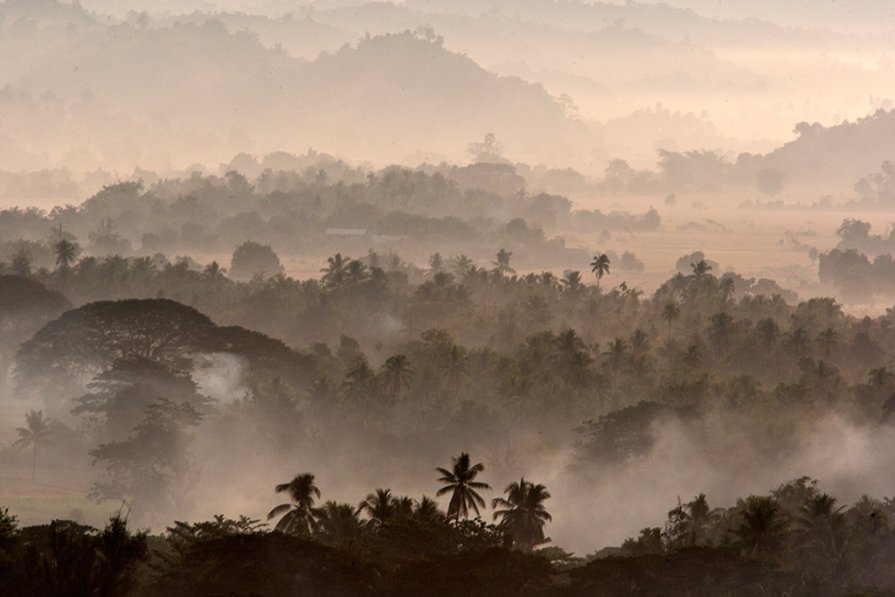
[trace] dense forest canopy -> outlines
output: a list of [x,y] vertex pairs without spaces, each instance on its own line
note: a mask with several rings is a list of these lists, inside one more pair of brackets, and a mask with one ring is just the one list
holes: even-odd
[[0,0],[0,595],[20,596],[291,595],[352,596],[895,595],[895,239],[895,127],[892,11],[883,1],[844,0],[808,8],[744,1],[398,0]]

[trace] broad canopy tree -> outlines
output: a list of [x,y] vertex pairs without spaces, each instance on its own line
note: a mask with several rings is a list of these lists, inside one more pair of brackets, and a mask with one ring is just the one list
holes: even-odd
[[74,388],[83,387],[92,378],[111,367],[115,361],[123,359],[142,359],[159,363],[174,370],[190,370],[194,356],[212,353],[231,353],[245,358],[255,373],[280,377],[298,386],[310,383],[313,378],[313,366],[311,358],[294,351],[281,342],[258,333],[235,326],[219,327],[198,310],[168,299],[129,299],[117,301],[99,301],[68,311],[46,325],[19,348],[15,372],[21,389],[41,388],[45,383],[64,390],[47,394],[63,395]]

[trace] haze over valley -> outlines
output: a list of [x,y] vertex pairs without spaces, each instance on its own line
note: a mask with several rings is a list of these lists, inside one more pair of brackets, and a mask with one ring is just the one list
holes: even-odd
[[0,0],[0,593],[11,595],[284,595],[887,595],[895,593],[895,219],[895,12],[888,1],[825,2],[497,0],[316,0]]

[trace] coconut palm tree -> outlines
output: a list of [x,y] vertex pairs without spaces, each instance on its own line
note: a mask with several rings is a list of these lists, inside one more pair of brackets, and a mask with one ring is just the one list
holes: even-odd
[[375,525],[379,525],[383,524],[397,515],[400,509],[399,500],[393,496],[390,490],[379,488],[372,493],[368,494],[364,501],[359,504],[358,511],[367,514],[370,518],[370,522]]
[[697,278],[702,278],[706,276],[713,268],[704,258],[694,263],[691,263],[691,267],[693,272],[693,276]]
[[328,288],[337,288],[342,286],[345,282],[347,277],[349,264],[352,260],[348,257],[343,257],[340,252],[327,259],[327,267],[320,270],[323,274],[322,280]]
[[600,254],[595,256],[590,264],[592,272],[595,276],[597,281],[597,289],[603,276],[610,273],[610,260],[606,254]]
[[838,341],[838,334],[832,327],[828,327],[818,335],[818,341],[823,349],[824,354],[824,358],[830,359],[829,358],[833,349],[836,345]]
[[436,496],[440,496],[450,492],[451,497],[446,516],[456,519],[462,517],[468,519],[470,507],[479,516],[479,507],[485,507],[485,501],[476,490],[492,489],[488,484],[475,480],[479,473],[484,472],[484,466],[481,462],[470,467],[470,458],[468,453],[462,452],[459,457],[453,459],[452,469],[435,468],[442,476],[437,480],[447,484],[437,491]]
[[801,506],[799,514],[795,518],[796,527],[795,532],[797,548],[803,553],[803,558],[812,559],[826,569],[836,569],[844,564],[845,547],[851,533],[844,512],[845,506],[836,507],[837,499],[825,493],[812,496]]
[[395,355],[388,358],[379,372],[385,388],[393,398],[397,397],[401,390],[409,386],[413,371],[408,358],[404,355]]
[[439,508],[437,502],[428,496],[423,496],[420,500],[415,503],[413,514],[419,519],[425,521],[432,521],[443,517],[444,515]]
[[369,278],[369,272],[366,266],[361,261],[355,260],[350,260],[345,271],[345,281],[351,285],[357,285]]
[[516,547],[529,552],[534,547],[548,541],[544,534],[544,525],[553,519],[545,508],[543,503],[551,497],[545,486],[528,482],[523,478],[518,482],[510,483],[505,490],[506,498],[500,497],[492,499],[492,506],[495,510],[494,515],[494,520],[500,520],[500,525],[510,534]]
[[581,272],[570,270],[565,272],[561,280],[561,285],[565,291],[575,294],[582,290],[584,286],[581,277]]
[[64,237],[54,245],[54,251],[56,258],[56,265],[60,270],[67,271],[75,260],[78,252],[78,246]]
[[691,535],[691,545],[696,545],[701,542],[705,534],[705,528],[712,519],[712,513],[705,494],[701,493],[685,505],[687,510],[690,525]]
[[774,346],[777,342],[779,338],[779,328],[776,322],[771,318],[767,318],[758,322],[756,326],[758,334],[759,340],[764,348],[767,350]]
[[870,370],[868,374],[868,385],[872,387],[884,389],[888,388],[895,380],[895,375],[885,367],[879,367]]
[[409,496],[394,497],[394,505],[395,515],[401,517],[409,517],[414,513],[416,502]]
[[349,541],[359,536],[363,530],[363,524],[360,518],[358,509],[348,503],[338,503],[334,501],[327,501],[316,513],[319,519],[319,529],[322,536],[331,541],[338,542]]
[[671,329],[673,322],[679,318],[680,314],[680,308],[675,301],[668,301],[663,309],[662,318],[667,324],[668,328],[668,339],[671,335]]
[[772,498],[764,496],[750,496],[742,505],[740,513],[740,523],[732,532],[737,539],[743,554],[762,558],[772,557],[782,548],[788,528],[788,524],[778,503]]
[[474,267],[474,263],[471,258],[464,254],[462,254],[454,258],[454,262],[453,266],[454,270],[457,274],[461,278]]
[[628,358],[628,345],[622,338],[616,338],[610,344],[607,351],[602,354],[607,360],[613,370],[619,370]]
[[729,277],[721,278],[719,285],[719,294],[721,299],[722,305],[726,307],[735,292],[735,286],[733,278]]
[[805,355],[810,349],[810,343],[807,331],[802,326],[797,326],[790,330],[784,337],[784,344],[794,357],[800,357]]
[[44,418],[41,410],[31,410],[25,415],[26,427],[17,428],[18,438],[13,444],[13,448],[21,450],[31,446],[32,450],[32,481],[34,481],[36,476],[36,462],[38,446],[45,438],[51,434],[49,427],[49,419]]
[[350,398],[357,398],[368,397],[376,393],[379,386],[379,381],[374,370],[369,365],[365,357],[356,357],[346,372],[343,382],[343,390],[346,396]]
[[501,247],[496,256],[496,259],[493,263],[495,270],[500,276],[515,273],[515,270],[510,265],[512,253]]
[[440,253],[436,252],[429,258],[429,262],[430,270],[433,274],[442,272],[444,265],[444,261]]
[[319,498],[321,494],[315,483],[315,476],[309,472],[298,475],[290,482],[277,485],[274,490],[278,493],[287,493],[291,502],[274,507],[268,514],[267,520],[282,516],[274,529],[287,534],[309,534],[315,532],[318,526],[318,520],[314,508],[315,498]]
[[708,333],[710,340],[716,349],[726,349],[730,343],[732,337],[735,332],[735,323],[733,318],[725,311],[721,311],[711,317]]

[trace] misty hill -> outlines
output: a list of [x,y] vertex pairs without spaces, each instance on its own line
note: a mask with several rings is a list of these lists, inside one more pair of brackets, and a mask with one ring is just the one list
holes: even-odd
[[[767,151],[784,140],[793,123],[807,118],[828,122],[838,114],[861,115],[867,111],[866,96],[883,94],[884,82],[867,79],[867,68],[874,69],[888,43],[882,36],[849,34],[834,31],[780,26],[769,11],[760,19],[717,19],[665,4],[560,2],[537,0],[522,2],[360,2],[312,3],[282,17],[238,12],[213,13],[230,31],[251,30],[268,46],[283,45],[292,55],[314,59],[321,49],[333,50],[368,33],[375,35],[429,26],[444,37],[447,49],[466,54],[492,71],[542,83],[554,95],[568,94],[573,98],[582,118],[601,122],[630,114],[632,110],[660,102],[684,113],[706,111],[722,131],[708,145],[700,135],[677,135],[675,146],[692,149],[726,148],[735,152]],[[624,131],[628,143],[618,148],[624,157],[643,162],[643,153],[635,157],[634,147],[670,146],[662,136],[650,136],[650,128],[631,128]],[[165,18],[162,22],[187,21],[198,24],[212,13],[196,13]],[[753,101],[757,92],[766,102]],[[606,139],[605,147],[613,146],[614,139]],[[743,121],[752,123],[743,131]]]
[[880,110],[870,116],[828,127],[815,123],[802,122],[796,126],[797,138],[765,156],[765,162],[772,167],[782,170],[791,178],[808,182],[821,180],[826,181],[838,180],[848,184],[856,182],[869,173],[877,171],[883,162],[895,158],[895,110]]
[[[512,156],[553,161],[581,154],[587,134],[541,86],[490,73],[467,57],[449,51],[433,35],[406,33],[371,37],[310,62],[292,57],[281,49],[264,47],[252,33],[230,33],[218,20],[153,29],[125,24],[44,29],[33,21],[17,20],[3,27],[0,52],[14,51],[31,58],[3,69],[1,82],[10,85],[0,99],[13,124],[10,134],[21,153],[45,151],[47,146],[83,154],[85,147],[65,143],[83,143],[86,135],[101,150],[98,161],[131,169],[143,153],[122,161],[119,150],[168,147],[171,158],[188,162],[219,149],[210,159],[218,161],[245,149],[302,151],[312,146],[347,155],[394,162],[435,148],[460,157],[468,143],[494,131]],[[47,110],[57,120],[50,129],[34,136],[31,129],[44,130]],[[42,142],[28,146],[35,136]]]

